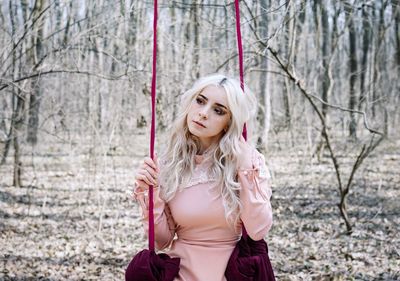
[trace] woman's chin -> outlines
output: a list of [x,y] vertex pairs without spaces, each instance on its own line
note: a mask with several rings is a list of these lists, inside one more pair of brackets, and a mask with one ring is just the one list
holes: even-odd
[[196,129],[191,126],[188,126],[188,129],[191,134],[197,137],[199,137],[199,133]]

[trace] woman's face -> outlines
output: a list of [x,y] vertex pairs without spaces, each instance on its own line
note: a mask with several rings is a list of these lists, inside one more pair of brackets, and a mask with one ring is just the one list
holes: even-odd
[[203,89],[193,100],[190,106],[187,118],[187,124],[190,132],[199,138],[204,149],[208,148],[213,143],[219,140],[224,133],[224,129],[228,129],[231,115],[228,106],[227,95],[223,87],[211,85]]

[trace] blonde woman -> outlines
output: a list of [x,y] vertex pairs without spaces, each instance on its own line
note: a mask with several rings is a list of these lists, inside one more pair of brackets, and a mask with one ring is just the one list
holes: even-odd
[[224,273],[230,256],[240,238],[243,223],[252,240],[260,240],[266,236],[272,225],[272,213],[270,201],[271,193],[269,178],[265,163],[264,156],[246,142],[242,136],[242,130],[245,123],[249,123],[254,117],[257,106],[254,96],[246,89],[244,94],[238,81],[219,74],[215,74],[199,79],[182,97],[181,109],[172,129],[168,145],[159,160],[146,157],[137,172],[135,185],[134,196],[141,205],[143,222],[146,234],[148,230],[148,206],[147,193],[150,184],[155,186],[154,195],[155,247],[159,250],[163,250],[171,257],[181,258],[179,276],[175,281],[225,281]]

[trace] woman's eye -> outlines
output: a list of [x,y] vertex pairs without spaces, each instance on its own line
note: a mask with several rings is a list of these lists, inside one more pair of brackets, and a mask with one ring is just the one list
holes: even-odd
[[222,109],[218,108],[215,108],[215,112],[219,115],[224,115],[225,113]]
[[196,102],[199,104],[204,104],[204,101],[200,98],[196,98]]

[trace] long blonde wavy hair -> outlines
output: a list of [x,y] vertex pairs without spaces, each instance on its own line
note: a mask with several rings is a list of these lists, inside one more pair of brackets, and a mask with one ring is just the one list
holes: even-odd
[[228,128],[219,141],[208,148],[203,161],[212,160],[209,170],[210,174],[217,179],[216,185],[219,189],[218,193],[222,196],[226,220],[234,224],[238,223],[241,207],[239,196],[240,185],[237,181],[237,173],[238,163],[237,156],[240,151],[239,143],[243,127],[245,123],[247,128],[251,127],[253,121],[256,113],[256,99],[252,93],[245,87],[245,94],[241,88],[239,81],[220,74],[212,74],[196,81],[192,87],[181,96],[181,107],[177,117],[172,126],[171,133],[167,147],[161,157],[160,182],[162,187],[160,191],[161,198],[168,202],[175,196],[176,192],[180,191],[183,187],[190,179],[194,170],[194,158],[200,148],[200,143],[198,138],[189,132],[187,121],[187,117],[191,103],[206,87],[211,85],[223,87],[227,95],[228,107],[231,113],[231,119]]

